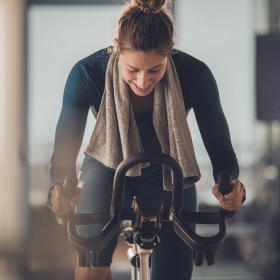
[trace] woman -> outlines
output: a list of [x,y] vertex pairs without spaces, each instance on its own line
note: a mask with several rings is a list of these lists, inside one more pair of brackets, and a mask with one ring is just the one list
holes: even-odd
[[[114,40],[115,47],[101,50],[79,61],[73,68],[66,83],[61,114],[57,126],[54,149],[50,166],[50,176],[53,184],[48,197],[48,205],[56,214],[67,215],[75,205],[77,213],[109,210],[115,169],[122,160],[133,154],[143,151],[163,152],[176,158],[182,167],[184,175],[184,210],[195,211],[197,206],[195,184],[200,177],[186,120],[186,113],[193,107],[203,140],[212,163],[215,183],[220,173],[230,173],[234,190],[224,197],[215,185],[211,190],[223,208],[234,211],[241,206],[245,189],[238,179],[239,169],[236,157],[232,147],[228,127],[220,103],[216,83],[208,67],[202,62],[182,52],[173,50],[173,36],[174,32],[172,20],[164,8],[165,0],[132,0],[125,9],[119,20],[116,38]],[[170,223],[163,223],[159,236],[161,241],[152,254],[152,280],[178,279],[191,279],[193,263],[191,249],[177,236]],[[169,209],[171,205],[172,176],[160,164],[152,163],[139,165],[127,172],[125,196],[123,207],[130,207],[134,196],[164,196],[164,207]],[[67,175],[76,175],[75,162],[81,145],[89,107],[97,119],[79,175],[79,181],[76,194],[71,201],[62,195],[60,185]],[[100,254],[99,267],[90,268],[88,253],[86,268],[76,267],[75,276],[77,280],[88,279],[111,280],[110,266],[118,237],[117,235]],[[93,237],[100,232],[102,225],[79,226],[79,234],[84,237]]]

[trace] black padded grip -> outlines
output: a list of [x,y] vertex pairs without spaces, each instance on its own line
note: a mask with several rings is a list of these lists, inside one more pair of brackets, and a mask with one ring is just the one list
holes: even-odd
[[62,189],[64,196],[65,196],[69,199],[70,199],[74,196],[76,192],[76,188],[78,183],[76,176],[73,176],[67,175],[63,183]]
[[231,192],[232,190],[231,178],[229,174],[220,174],[218,178],[218,183],[219,185],[218,190],[224,195],[225,195]]

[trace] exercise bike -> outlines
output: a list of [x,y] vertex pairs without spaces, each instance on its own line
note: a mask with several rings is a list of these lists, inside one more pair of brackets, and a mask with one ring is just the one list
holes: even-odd
[[[128,251],[128,255],[131,265],[131,280],[150,280],[150,275],[151,261],[149,256],[160,241],[157,232],[161,227],[162,221],[168,221],[173,223],[173,227],[175,231],[186,244],[193,250],[194,263],[197,267],[202,265],[205,257],[208,265],[213,265],[215,261],[216,252],[224,243],[226,232],[226,223],[232,220],[236,211],[227,211],[221,208],[218,212],[200,212],[182,211],[183,207],[183,174],[180,166],[175,159],[165,154],[153,153],[141,153],[132,156],[122,162],[116,170],[114,180],[113,192],[110,211],[76,214],[72,212],[67,216],[62,216],[56,215],[56,219],[60,224],[67,225],[68,229],[68,240],[70,245],[78,254],[77,264],[81,267],[85,267],[85,255],[88,250],[91,255],[90,263],[92,267],[97,267],[99,262],[99,254],[107,245],[117,233],[120,230],[131,247]],[[125,176],[127,171],[133,166],[144,162],[155,162],[164,164],[170,168],[173,172],[173,181],[174,185],[172,193],[172,206],[170,210],[163,209],[163,197],[134,197],[134,203],[132,208],[122,209],[125,184]],[[211,237],[202,237],[195,233],[188,225],[188,223],[203,224],[219,224],[219,232],[215,235]],[[81,225],[100,224],[106,223],[100,234],[92,238],[85,238],[78,236],[76,226]],[[77,184],[77,179],[67,176],[63,185],[63,193],[69,198],[73,198]],[[223,174],[219,176],[219,191],[224,195],[228,193],[232,190],[231,179],[228,174]]]

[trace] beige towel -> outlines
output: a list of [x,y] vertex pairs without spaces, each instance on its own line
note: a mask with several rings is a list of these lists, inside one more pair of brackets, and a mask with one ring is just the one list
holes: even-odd
[[[125,159],[137,153],[143,152],[141,141],[135,119],[133,108],[129,96],[129,86],[123,79],[120,72],[118,58],[115,54],[111,54],[107,67],[105,83],[105,89],[94,129],[88,146],[85,152],[97,159],[107,166],[116,169],[119,164]],[[197,163],[191,137],[186,118],[186,114],[184,104],[181,88],[174,63],[171,57],[167,60],[167,68],[164,76],[161,80],[155,87],[154,91],[153,122],[157,136],[162,148],[162,153],[169,155],[176,159],[180,165],[183,171],[184,181],[184,188],[189,187],[200,179],[201,175]],[[163,179],[164,189],[171,191],[173,187],[173,174],[168,167],[163,166]],[[149,163],[143,163],[133,167],[127,172],[126,176],[137,176],[141,175],[141,169],[149,165]]]

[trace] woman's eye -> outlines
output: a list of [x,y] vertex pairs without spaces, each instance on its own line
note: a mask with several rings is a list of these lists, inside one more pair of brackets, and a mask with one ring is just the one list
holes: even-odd
[[151,73],[157,73],[161,70],[160,69],[158,70],[150,70]]
[[[158,70],[149,70],[150,73],[157,73],[161,70],[160,69]],[[130,73],[135,73],[139,71],[140,70],[129,70]]]

